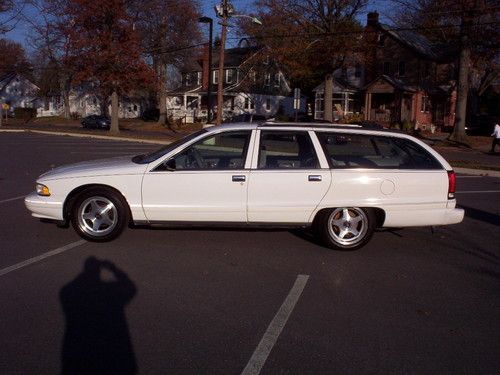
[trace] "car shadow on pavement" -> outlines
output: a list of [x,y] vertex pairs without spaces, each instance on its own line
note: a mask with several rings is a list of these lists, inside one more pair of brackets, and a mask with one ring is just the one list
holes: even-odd
[[500,215],[491,213],[489,212],[470,207],[461,205],[459,206],[465,210],[465,216],[469,217],[470,218],[488,223],[496,226],[500,226]]
[[[84,263],[84,270],[61,289],[59,297],[65,316],[66,325],[62,346],[62,374],[137,374],[137,366],[125,314],[125,307],[133,298],[137,291],[134,284],[125,273],[109,261],[99,260],[94,257],[88,257]],[[101,271],[110,276],[113,280],[103,280]]]

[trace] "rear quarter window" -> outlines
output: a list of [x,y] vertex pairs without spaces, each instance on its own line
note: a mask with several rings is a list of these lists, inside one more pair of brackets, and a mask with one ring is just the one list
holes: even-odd
[[436,170],[443,169],[440,163],[425,149],[413,141],[406,139],[387,136],[378,136],[372,135],[325,132],[318,132],[317,134],[331,167],[337,169],[365,168],[372,169],[415,169]]

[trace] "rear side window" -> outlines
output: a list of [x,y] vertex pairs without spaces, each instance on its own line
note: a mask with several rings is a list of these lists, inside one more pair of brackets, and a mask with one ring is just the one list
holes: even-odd
[[360,134],[332,133],[328,132],[321,132],[317,134],[332,168],[360,168],[383,169],[443,169],[440,163],[427,151],[419,145],[409,140],[392,137],[375,136]]
[[261,131],[261,136],[260,140],[258,166],[259,169],[296,169],[319,168],[319,162],[308,132],[282,131]]

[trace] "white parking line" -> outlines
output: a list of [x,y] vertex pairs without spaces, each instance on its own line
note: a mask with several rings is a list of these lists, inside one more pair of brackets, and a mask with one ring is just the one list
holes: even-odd
[[272,349],[276,342],[294,308],[304,289],[309,278],[309,275],[298,275],[298,276],[291,290],[280,308],[271,322],[248,363],[242,372],[242,375],[255,375],[259,374]]
[[22,199],[26,197],[26,195],[22,195],[24,196],[20,196],[16,197],[3,200],[0,200],[0,204],[3,203],[4,203],[16,200]]
[[486,190],[484,191],[456,191],[456,194],[464,194],[468,193],[471,194],[488,193],[500,193],[500,190]]
[[26,260],[0,270],[0,277],[5,275],[11,272],[15,271],[42,260],[69,250],[88,242],[82,239],[78,241],[74,242],[50,251],[40,255]]

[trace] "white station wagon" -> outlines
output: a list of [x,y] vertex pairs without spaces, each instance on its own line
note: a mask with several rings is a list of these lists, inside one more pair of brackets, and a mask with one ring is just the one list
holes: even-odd
[[259,124],[231,124],[207,128],[149,154],[85,162],[57,168],[40,176],[36,184],[36,191],[25,197],[25,204],[35,217],[66,223],[70,222],[80,236],[91,241],[108,241],[117,237],[128,224],[165,225],[236,226],[312,227],[327,247],[341,249],[356,249],[367,243],[377,227],[443,226],[463,221],[464,211],[455,207],[455,174],[444,158],[424,143],[411,136],[395,132],[365,129],[359,126],[337,125],[263,123]]

